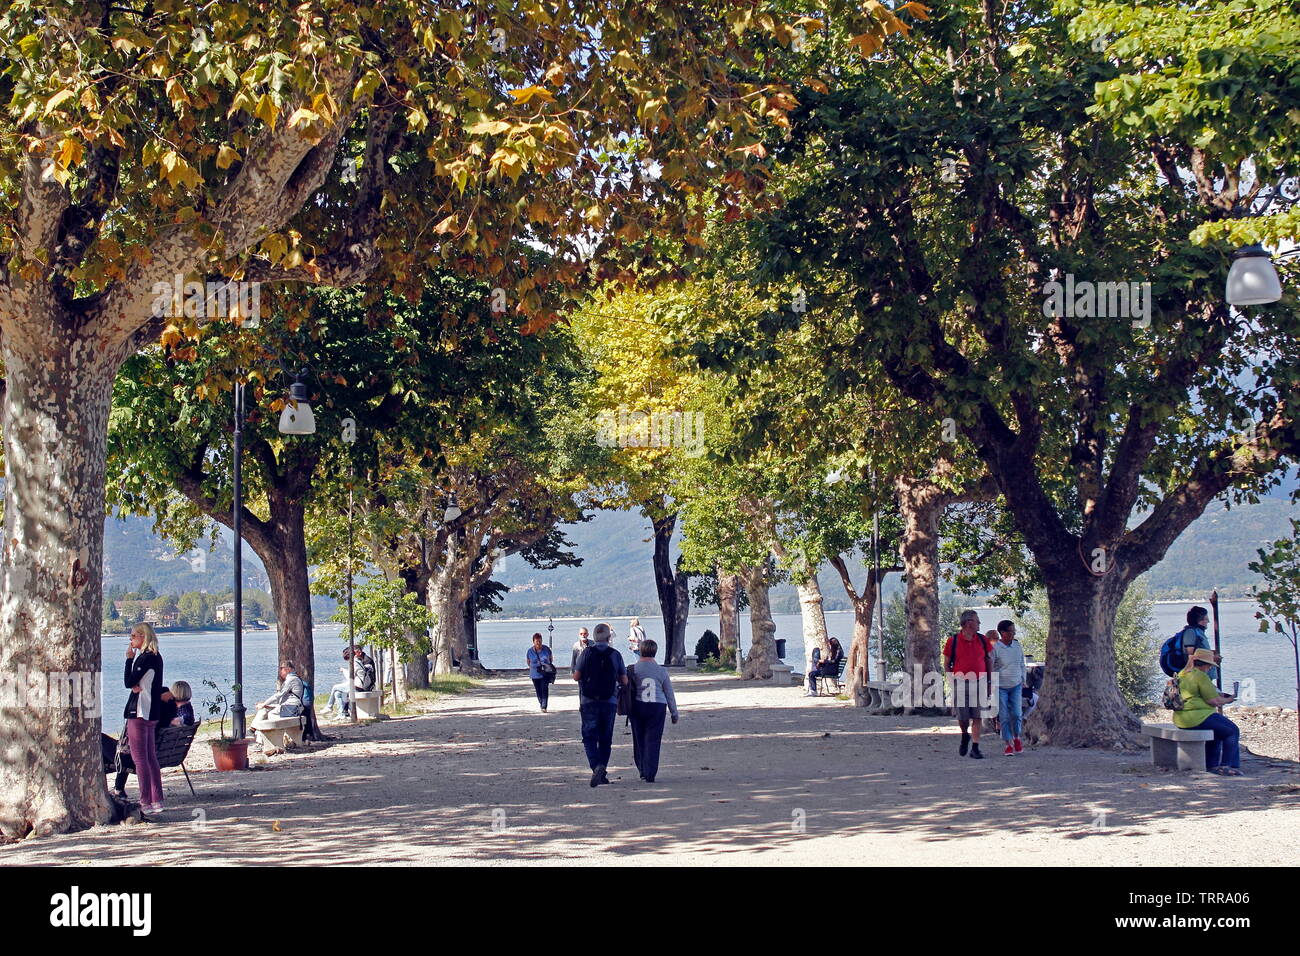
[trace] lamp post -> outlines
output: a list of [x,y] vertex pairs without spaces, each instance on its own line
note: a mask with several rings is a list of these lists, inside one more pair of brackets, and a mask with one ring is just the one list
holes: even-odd
[[[233,733],[236,739],[242,739],[246,732],[243,692],[242,577],[242,438],[245,410],[245,384],[238,380],[238,371],[234,391],[233,456],[233,477],[232,484],[233,506],[231,527],[234,538],[233,570],[234,576],[233,608],[235,672],[234,703],[231,709]],[[307,389],[302,380],[306,373],[305,368],[295,378],[279,423],[279,432],[286,434],[305,435],[315,433],[314,415],[307,401]]]
[[234,644],[235,665],[234,702],[232,708],[232,729],[235,739],[242,739],[246,736],[245,717],[246,710],[243,702],[242,633],[242,542],[241,523],[242,501],[242,428],[244,416],[244,384],[237,380],[234,387],[233,468],[232,492],[233,498],[232,530],[234,538],[233,572],[234,576],[233,607]]
[[[354,725],[359,723],[356,701],[355,672],[355,656],[356,652],[353,611],[353,521],[355,466],[349,454],[349,480],[348,487],[346,589],[347,621],[349,644],[349,706],[351,721]],[[354,445],[356,439],[354,419],[348,418],[343,421],[342,441],[349,446]]]

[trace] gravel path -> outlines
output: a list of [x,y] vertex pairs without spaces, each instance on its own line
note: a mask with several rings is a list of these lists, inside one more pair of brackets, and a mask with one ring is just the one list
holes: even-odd
[[[778,688],[709,674],[675,676],[683,722],[668,729],[659,781],[647,786],[630,769],[630,741],[619,719],[610,786],[590,789],[580,742],[573,686],[561,678],[548,715],[537,714],[530,684],[522,677],[493,679],[469,694],[441,699],[428,714],[336,730],[338,741],[272,759],[263,767],[242,774],[194,773],[197,801],[175,773],[163,776],[169,808],[156,823],[102,828],[0,848],[0,864],[364,863],[368,864],[629,862],[739,864],[1053,864],[1166,865],[1202,848],[1205,864],[1294,864],[1300,852],[1300,766],[1248,757],[1243,780],[1156,770],[1145,754],[1037,749],[1006,759],[991,745],[983,762],[957,757],[955,727],[934,718],[873,717],[832,698],[803,699],[799,687]],[[193,766],[210,766],[207,752],[195,752]]]

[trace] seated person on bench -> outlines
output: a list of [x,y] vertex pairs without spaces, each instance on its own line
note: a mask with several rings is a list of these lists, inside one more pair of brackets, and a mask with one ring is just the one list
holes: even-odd
[[1218,712],[1217,708],[1234,700],[1233,695],[1220,693],[1209,676],[1219,661],[1211,649],[1199,648],[1190,655],[1187,666],[1178,676],[1180,693],[1182,698],[1182,709],[1172,713],[1173,724],[1180,729],[1213,731],[1214,739],[1206,743],[1206,768],[1209,772],[1227,776],[1241,776],[1239,748],[1239,728],[1234,722]]
[[[175,724],[186,725],[195,723],[192,707],[189,703],[191,696],[190,686],[185,681],[178,681],[160,695],[160,714],[158,724],[159,729]],[[102,751],[106,764],[113,762],[115,753],[118,770],[113,790],[118,797],[125,797],[125,782],[135,768],[126,736],[124,732],[118,740],[106,734],[101,734]]]
[[827,660],[822,661],[820,647],[814,647],[812,653],[812,663],[807,676],[808,688],[804,696],[816,696],[818,692],[817,687],[817,678],[821,676],[838,677],[840,660],[844,657],[840,642],[835,638],[829,638],[830,652]]
[[279,668],[280,685],[278,690],[266,700],[257,705],[255,723],[268,719],[300,716],[304,710],[304,689],[303,680],[295,673],[293,661],[282,661]]

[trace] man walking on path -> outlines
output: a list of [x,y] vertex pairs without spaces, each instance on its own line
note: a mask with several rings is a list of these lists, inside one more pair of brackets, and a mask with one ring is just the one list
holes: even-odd
[[[946,672],[952,676],[955,714],[961,732],[960,755],[980,759],[984,758],[979,746],[981,727],[982,701],[986,694],[985,685],[992,667],[992,648],[989,640],[979,632],[979,617],[974,610],[965,610],[960,617],[961,629],[947,641],[943,651],[943,658]],[[968,724],[974,725],[968,732]]]
[[617,650],[610,646],[611,630],[608,624],[603,622],[595,627],[593,645],[583,652],[572,675],[579,687],[582,741],[592,773],[590,787],[609,783],[606,772],[610,757],[619,686],[628,683],[623,659]]
[[994,644],[994,668],[998,673],[999,715],[1001,734],[1005,744],[1004,756],[1021,753],[1023,749],[1021,738],[1022,722],[1022,696],[1026,673],[1025,657],[1022,645],[1015,639],[1016,629],[1014,623],[1009,620],[1004,620],[997,623],[998,639]]
[[679,715],[675,696],[667,670],[655,660],[657,642],[647,638],[639,647],[639,661],[627,669],[632,681],[632,702],[629,716],[632,730],[635,761],[642,780],[654,784],[658,769],[666,714],[670,713],[673,724],[677,724]]
[[572,650],[571,665],[571,672],[576,671],[578,667],[578,662],[582,654],[591,644],[588,629],[584,626],[579,629],[578,635],[578,639],[573,646]]

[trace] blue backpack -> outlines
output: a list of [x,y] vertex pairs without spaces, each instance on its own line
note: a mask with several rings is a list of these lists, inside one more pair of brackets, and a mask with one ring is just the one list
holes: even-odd
[[1165,641],[1161,647],[1159,663],[1162,670],[1168,677],[1174,677],[1187,667],[1188,658],[1183,645],[1183,637],[1186,627]]

